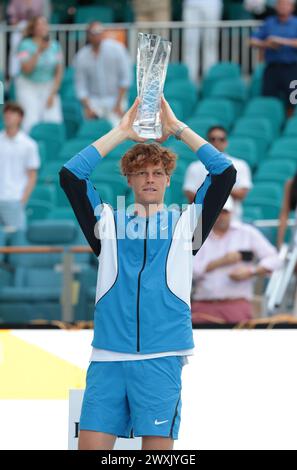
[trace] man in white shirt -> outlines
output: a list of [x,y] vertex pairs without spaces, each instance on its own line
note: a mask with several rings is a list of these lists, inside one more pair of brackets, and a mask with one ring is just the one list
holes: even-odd
[[96,21],[89,24],[87,32],[88,38],[88,44],[81,49],[74,58],[76,95],[84,107],[84,114],[86,119],[103,118],[109,119],[113,125],[117,124],[124,113],[126,106],[125,97],[127,90],[131,84],[131,62],[127,49],[118,41],[104,36],[104,31],[101,23]]
[[[241,204],[249,191],[252,187],[251,173],[248,164],[243,160],[228,155],[237,171],[236,182],[232,190],[231,194],[234,201],[234,208],[233,215],[234,219],[240,220],[242,215],[242,208]],[[207,171],[200,161],[198,161],[189,165],[186,171],[183,188],[184,192],[190,203],[192,203],[194,199],[197,190],[201,185],[207,175]],[[225,153],[225,150],[228,145],[227,132],[222,126],[214,126],[209,129],[207,136],[207,140],[221,152]]]
[[[265,276],[281,266],[276,249],[255,227],[232,220],[233,200],[229,197],[213,228],[204,244],[194,259],[193,272],[194,285],[192,293],[192,323],[236,323],[249,320],[252,316],[253,281],[256,276]],[[255,257],[258,261],[253,261]]]
[[36,142],[24,133],[20,128],[24,114],[23,110],[17,103],[7,102],[4,107],[4,130],[0,132],[0,218],[0,225],[4,226],[5,230],[9,231],[25,229],[26,223],[25,206],[36,183],[37,171],[40,165],[40,161]]
[[[218,28],[212,27],[200,28],[195,28],[185,28],[183,35],[183,60],[189,68],[190,78],[196,82],[200,72],[200,47],[201,39],[203,40],[202,59],[202,68],[201,72],[205,74],[211,66],[218,62]],[[216,22],[220,20],[222,16],[223,4],[222,0],[184,0],[182,13],[183,21],[187,23],[196,22]]]

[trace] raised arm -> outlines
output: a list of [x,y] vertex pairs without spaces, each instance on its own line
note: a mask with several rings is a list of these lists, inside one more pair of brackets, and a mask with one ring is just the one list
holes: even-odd
[[[202,211],[198,221],[197,229],[202,222],[202,239],[199,248],[203,243],[207,237],[226,201],[231,191],[236,179],[236,171],[230,159],[229,159],[190,128],[186,126],[179,136],[183,142],[195,152],[197,156],[204,165],[209,173],[203,183],[197,191],[193,203],[202,207]],[[184,124],[176,118],[166,99],[162,98],[162,117],[163,135],[160,141],[164,141],[170,135],[175,135],[178,130]],[[198,250],[195,246],[192,253],[196,254]]]
[[65,164],[60,171],[60,184],[67,196],[83,232],[96,256],[100,255],[100,240],[96,238],[94,228],[100,217],[94,213],[99,213],[95,209],[102,204],[102,200],[90,180],[91,173],[104,157],[118,145],[128,139],[142,142],[145,140],[139,138],[132,129],[132,125],[136,115],[139,101],[135,100],[134,104],[123,117],[119,126],[113,129],[109,132],[78,153]]

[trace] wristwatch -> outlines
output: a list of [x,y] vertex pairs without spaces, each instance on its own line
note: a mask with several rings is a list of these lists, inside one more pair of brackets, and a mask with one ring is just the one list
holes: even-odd
[[174,135],[177,140],[181,140],[181,134],[185,128],[189,128],[189,126],[183,123],[179,126],[179,127],[175,134]]

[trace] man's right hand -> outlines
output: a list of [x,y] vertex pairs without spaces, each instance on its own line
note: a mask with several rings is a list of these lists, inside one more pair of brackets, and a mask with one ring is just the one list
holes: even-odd
[[136,142],[140,142],[142,143],[146,141],[147,139],[142,138],[138,136],[138,134],[134,131],[133,126],[134,121],[136,117],[138,108],[140,101],[141,100],[137,97],[134,102],[133,104],[130,108],[124,115],[121,120],[118,126],[119,129],[125,134],[125,138],[128,140],[132,140]]

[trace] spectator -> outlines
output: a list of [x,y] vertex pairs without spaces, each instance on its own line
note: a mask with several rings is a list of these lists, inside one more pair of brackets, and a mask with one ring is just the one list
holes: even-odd
[[269,16],[273,15],[275,13],[275,9],[276,1],[278,0],[244,0],[244,7],[248,12],[252,14],[254,18],[258,20],[262,20]]
[[285,99],[288,110],[288,114],[291,116],[293,105],[290,101],[290,95],[292,91],[290,84],[297,76],[297,17],[293,15],[295,0],[278,0],[276,4],[276,15],[269,17],[259,29],[252,36],[250,40],[250,45],[259,48],[264,54],[266,65],[263,78],[263,87],[262,94],[265,96],[272,96]]
[[50,9],[50,2],[47,0],[10,0],[7,6],[6,14],[7,13],[8,24],[15,25],[22,21],[28,21],[37,16],[44,16],[49,17]]
[[[249,320],[252,316],[253,278],[257,276],[267,274],[280,267],[276,249],[258,230],[250,225],[232,221],[232,216],[233,205],[232,198],[229,197],[210,234],[194,260],[193,278],[195,282],[192,297],[192,317],[193,323],[206,323],[210,322],[227,323],[236,323]],[[253,263],[254,256],[259,260],[258,264]]]
[[18,55],[21,65],[21,72],[16,81],[16,90],[17,100],[21,105],[25,112],[23,127],[26,132],[29,132],[32,126],[40,122],[51,122],[60,123],[63,119],[60,99],[58,92],[63,74],[62,55],[60,44],[56,41],[50,39],[48,23],[44,17],[34,17],[28,24],[24,38],[19,46]]
[[[234,218],[241,219],[242,211],[241,203],[244,199],[252,186],[251,175],[249,167],[245,161],[240,159],[229,156],[233,163],[233,164],[237,171],[236,183],[233,187],[231,194],[234,200],[235,205],[234,214]],[[198,161],[191,164],[188,168],[185,177],[183,188],[184,192],[190,203],[194,200],[195,194],[197,190],[203,182],[207,174],[207,171],[200,161]],[[207,135],[207,140],[221,152],[224,152],[228,144],[227,136],[227,132],[222,126],[215,126],[210,128]]]
[[[171,0],[151,0],[147,2],[140,0],[133,0],[132,4],[134,12],[135,20],[137,22],[143,22],[147,21],[152,22],[167,22],[171,21]],[[169,31],[165,29],[161,29],[158,31],[154,30],[155,33],[160,35],[165,38],[169,39]]]
[[0,225],[4,225],[5,228],[11,230],[24,229],[26,225],[25,206],[35,185],[36,181],[37,170],[40,165],[38,150],[36,143],[20,129],[21,124],[24,114],[23,110],[17,103],[7,102],[4,107],[4,130],[0,132],[0,164],[1,168],[0,177]]
[[133,8],[136,22],[141,22],[148,21],[152,22],[157,21],[157,22],[166,21],[171,21],[171,0],[150,0],[149,2],[145,2],[142,0],[133,0],[132,5],[133,3]]
[[44,16],[49,18],[51,9],[49,0],[10,0],[7,6],[6,14],[8,23],[15,27],[10,36],[9,42],[10,46],[9,61],[9,77],[14,78],[20,71],[20,66],[17,54],[18,47],[29,20],[36,16]]
[[[202,39],[203,43],[202,58],[202,74],[206,73],[208,69],[218,61],[218,32],[217,28],[212,28],[208,27],[201,29],[197,28],[187,28],[184,30],[183,47],[183,60],[189,68],[190,78],[196,82],[200,72],[200,40]],[[182,12],[183,21],[187,23],[197,21],[201,22],[214,21],[219,21],[222,16],[223,4],[222,0],[184,0],[183,3],[183,14]]]
[[294,177],[286,182],[283,201],[280,217],[278,232],[277,243],[279,250],[284,241],[287,224],[290,213],[293,210],[296,214],[297,204],[297,172]]
[[114,126],[118,123],[124,112],[126,107],[125,94],[131,83],[131,65],[129,56],[125,47],[117,41],[111,38],[105,38],[102,26],[98,21],[90,23],[88,27],[87,34],[89,44],[83,47],[77,54],[74,60],[76,88],[76,93],[84,108],[84,114],[87,119],[100,118],[108,118]]

